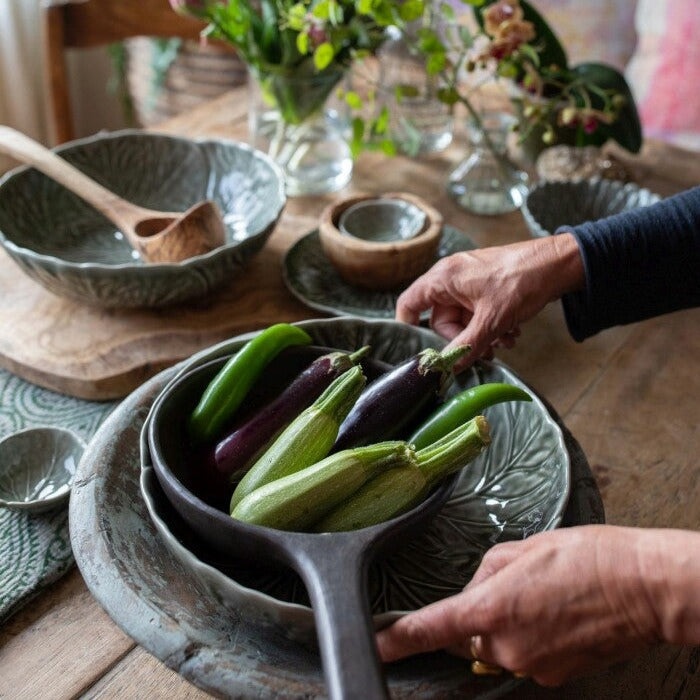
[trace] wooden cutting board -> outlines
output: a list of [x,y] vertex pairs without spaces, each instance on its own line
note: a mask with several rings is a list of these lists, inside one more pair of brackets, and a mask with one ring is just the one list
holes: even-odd
[[69,395],[86,399],[103,400],[123,397],[154,374],[204,348],[234,335],[282,321],[293,321],[319,316],[319,312],[306,308],[289,294],[282,281],[281,263],[284,252],[298,238],[314,226],[315,219],[286,214],[264,248],[237,279],[206,301],[162,310],[106,310],[89,307],[54,295],[26,276],[4,250],[0,249],[0,366],[33,383]]

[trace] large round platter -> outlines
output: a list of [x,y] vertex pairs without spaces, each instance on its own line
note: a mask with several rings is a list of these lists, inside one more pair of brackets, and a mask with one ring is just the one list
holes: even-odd
[[[139,434],[154,398],[175,374],[171,369],[147,383],[128,398],[105,423],[89,447],[79,467],[70,509],[72,542],[78,564],[92,592],[122,628],[147,649],[201,687],[222,696],[291,698],[325,696],[319,658],[310,644],[300,643],[312,612],[304,605],[283,600],[283,593],[295,587],[288,581],[269,581],[274,590],[255,590],[251,572],[228,569],[227,573],[246,582],[245,586],[220,572],[206,550],[189,550],[177,540],[178,524],[164,509],[165,500],[151,490],[150,507],[166,526],[157,529],[139,492]],[[424,602],[427,597],[440,598],[467,582],[482,550],[502,537],[518,537],[561,524],[600,522],[603,516],[598,493],[580,448],[539,400],[526,406],[540,417],[522,426],[524,434],[503,430],[497,435],[498,415],[489,416],[494,424],[494,448],[507,458],[534,450],[549,468],[546,488],[533,463],[520,473],[503,475],[500,465],[480,465],[461,485],[459,494],[438,517],[447,527],[436,524],[419,539],[374,568],[372,595],[375,611],[388,610],[378,623]],[[472,677],[465,662],[440,653],[389,666],[388,677],[392,697],[441,697],[451,693],[467,698],[495,697],[511,687],[513,680]],[[354,348],[371,341],[375,356],[394,362],[438,340],[431,332],[390,322],[333,319],[303,323],[319,345]],[[419,556],[440,569],[436,591],[425,592],[424,574],[410,557]],[[470,381],[499,376],[516,378],[503,365],[486,365]],[[198,354],[185,368],[229,351],[239,339]],[[540,424],[550,437],[536,448],[530,432]],[[503,486],[521,496],[504,498]],[[152,477],[147,466],[143,474],[144,484]],[[501,489],[494,492],[489,482],[499,482]],[[566,509],[568,485],[572,490]],[[470,523],[459,522],[463,514]]]

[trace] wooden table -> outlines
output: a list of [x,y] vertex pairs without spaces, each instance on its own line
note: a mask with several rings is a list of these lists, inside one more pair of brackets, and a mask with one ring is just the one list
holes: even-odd
[[[700,440],[698,417],[700,386],[700,309],[676,313],[634,325],[610,329],[581,344],[573,342],[566,330],[560,305],[554,303],[526,325],[516,348],[499,356],[553,404],[584,449],[600,487],[609,524],[697,529],[700,525],[700,482],[697,469]],[[0,630],[0,698],[203,698],[207,696],[140,648],[115,625],[90,594],[76,568],[9,620]],[[293,299],[285,290],[280,275],[282,254],[293,242],[315,225],[322,207],[335,195],[291,199],[276,231],[248,270],[212,308],[201,310],[211,324],[230,312],[233,298],[239,311],[234,330],[244,330],[283,320],[290,321],[319,316]],[[465,153],[461,143],[441,154],[417,161],[368,155],[358,160],[352,190],[409,190],[427,198],[444,213],[446,222],[468,233],[481,247],[526,239],[528,234],[520,213],[493,218],[471,216],[454,205],[445,192],[446,175]],[[700,650],[660,646],[610,670],[586,677],[557,690],[528,688],[517,691],[517,698],[611,698],[667,700],[700,698]],[[700,182],[699,156],[656,143],[648,143],[640,157],[627,159],[637,181],[665,196]],[[163,124],[162,132],[246,139],[246,95],[237,91]],[[180,320],[181,350],[190,352],[205,340]],[[184,317],[195,318],[190,309]]]

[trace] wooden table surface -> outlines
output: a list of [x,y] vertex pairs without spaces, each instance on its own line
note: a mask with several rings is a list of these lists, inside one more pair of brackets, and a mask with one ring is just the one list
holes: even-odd
[[[635,325],[610,329],[578,345],[567,334],[560,305],[555,303],[526,325],[516,348],[498,355],[553,404],[585,451],[601,490],[609,524],[699,529],[700,523],[700,481],[698,477],[700,384],[700,309],[672,314]],[[138,646],[113,623],[88,591],[77,568],[22,609],[0,629],[0,698],[209,698]],[[457,207],[445,193],[447,173],[464,155],[463,143],[456,143],[444,153],[416,161],[367,154],[358,160],[351,189],[368,191],[407,190],[425,197],[444,213],[445,221],[469,234],[481,247],[529,238],[520,212],[494,218],[471,216]],[[529,686],[515,693],[514,698],[572,698],[687,699],[700,697],[700,650],[659,646],[626,663],[550,691]],[[225,294],[239,300],[240,329],[260,327],[276,321],[290,321],[320,316],[290,297],[281,280],[281,257],[293,242],[316,225],[320,211],[335,195],[290,199],[279,226],[250,268]],[[636,181],[665,196],[700,183],[700,157],[659,143],[648,143],[640,156],[626,159]],[[170,121],[159,130],[186,135],[246,139],[246,95],[239,90]]]

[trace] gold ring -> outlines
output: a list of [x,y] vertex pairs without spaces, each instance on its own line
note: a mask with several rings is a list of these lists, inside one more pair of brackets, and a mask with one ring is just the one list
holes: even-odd
[[471,670],[473,674],[478,675],[500,675],[503,670],[501,667],[483,662],[478,660],[474,660],[471,665]]
[[469,647],[470,656],[472,657],[471,670],[474,675],[499,675],[504,670],[499,666],[490,664],[479,659],[478,656],[477,646],[481,646],[481,639],[480,635],[471,636]]
[[519,671],[513,671],[513,676],[521,679],[528,678],[528,676],[526,673]]

